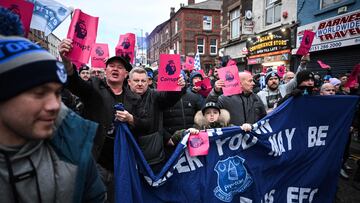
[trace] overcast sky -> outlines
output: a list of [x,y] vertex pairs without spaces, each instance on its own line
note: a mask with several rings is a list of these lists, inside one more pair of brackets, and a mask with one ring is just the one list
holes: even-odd
[[[145,36],[145,32],[150,33],[156,26],[169,19],[170,11],[170,7],[175,7],[176,12],[180,7],[180,3],[184,3],[187,5],[188,0],[110,0],[56,0],[60,3],[66,6],[80,9],[89,15],[99,17],[99,21],[97,39],[97,43],[109,43],[110,55],[112,55],[116,52],[114,50],[119,38],[119,35],[124,33],[131,32],[139,36],[141,35],[141,30],[143,30],[143,36]],[[53,32],[58,38],[62,39],[66,37],[70,22],[70,16]],[[197,0],[194,2],[198,3],[205,0]]]

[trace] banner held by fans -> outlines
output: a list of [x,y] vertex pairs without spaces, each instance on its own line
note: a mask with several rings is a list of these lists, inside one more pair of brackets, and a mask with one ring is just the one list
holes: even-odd
[[[355,96],[303,96],[295,98],[290,98],[260,121],[253,125],[253,131],[247,133],[241,130],[239,126],[206,130],[209,136],[210,148],[207,156],[190,157],[187,145],[189,135],[185,135],[161,171],[157,175],[152,172],[134,138],[124,122],[119,126],[115,140],[115,194],[117,202],[252,202],[298,202],[329,203],[334,201],[339,173],[351,123],[359,97]],[[338,105],[346,106],[345,110],[333,107]]]

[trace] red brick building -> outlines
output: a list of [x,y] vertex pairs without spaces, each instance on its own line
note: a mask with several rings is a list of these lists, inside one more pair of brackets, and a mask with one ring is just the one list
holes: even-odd
[[218,55],[218,51],[220,43],[220,16],[222,1],[220,0],[210,0],[195,4],[195,0],[188,0],[188,5],[186,6],[182,5],[180,9],[175,12],[174,8],[171,8],[170,19],[157,26],[147,37],[147,43],[148,47],[147,52],[148,64],[159,63],[159,55],[163,53],[171,53],[180,54],[184,61],[185,56],[195,56],[198,49],[200,56],[202,69],[206,71],[212,68]]
[[[220,56],[226,56],[236,61],[237,65],[240,70],[244,70],[246,67],[246,54],[244,54],[242,50],[246,47],[246,41],[248,37],[248,34],[253,34],[254,32],[252,28],[254,27],[252,20],[246,20],[245,13],[252,10],[252,4],[253,0],[224,0],[222,5],[221,20],[221,29],[220,52]],[[250,22],[250,31],[245,28],[247,22]]]

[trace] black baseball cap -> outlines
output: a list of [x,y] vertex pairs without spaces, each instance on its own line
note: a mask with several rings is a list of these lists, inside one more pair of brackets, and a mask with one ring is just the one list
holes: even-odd
[[116,61],[118,61],[122,63],[127,71],[130,72],[132,68],[132,66],[129,62],[128,60],[121,56],[114,56],[112,57],[111,57],[107,60],[105,64],[106,64],[106,66],[110,63]]
[[202,111],[203,115],[204,115],[206,110],[210,108],[212,108],[217,109],[220,113],[220,107],[216,104],[218,103],[212,102],[208,102],[203,106]]

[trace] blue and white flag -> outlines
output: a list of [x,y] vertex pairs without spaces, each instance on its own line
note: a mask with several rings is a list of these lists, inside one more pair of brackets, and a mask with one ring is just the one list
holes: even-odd
[[47,37],[51,32],[52,32],[71,14],[72,10],[69,8],[53,0],[26,0],[33,3],[34,5],[34,9],[31,23],[30,27],[44,32]]
[[118,126],[115,144],[115,180],[116,184],[115,193],[117,203],[124,202],[230,202],[258,203],[265,202],[299,202],[330,203],[334,200],[342,158],[355,108],[359,98],[355,96],[302,96],[297,98],[291,98],[285,102],[264,118],[253,125],[253,131],[249,133],[243,132],[239,126],[207,130],[210,141],[209,155],[205,156],[191,157],[186,146],[188,135],[185,136],[159,174],[154,174],[145,160],[134,138],[125,124]]
[[201,66],[200,57],[199,53],[197,52],[194,59],[194,70],[197,71],[201,70]]

